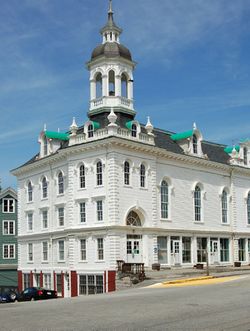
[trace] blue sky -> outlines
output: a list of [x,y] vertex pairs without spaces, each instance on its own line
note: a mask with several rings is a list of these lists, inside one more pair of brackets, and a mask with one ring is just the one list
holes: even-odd
[[[124,29],[120,41],[131,50],[134,59],[138,64],[135,73],[135,104],[138,120],[145,124],[148,114],[154,126],[176,132],[191,130],[194,120],[203,134],[204,139],[230,145],[250,136],[250,0],[125,0],[113,0],[116,23]],[[0,10],[0,157],[0,175],[3,187],[16,186],[16,178],[9,174],[10,169],[16,168],[37,153],[39,148],[38,135],[46,122],[48,130],[68,130],[74,115],[79,126],[85,122],[89,99],[89,89],[88,72],[85,68],[85,63],[90,59],[91,51],[102,40],[98,30],[106,23],[108,0],[2,0]]]

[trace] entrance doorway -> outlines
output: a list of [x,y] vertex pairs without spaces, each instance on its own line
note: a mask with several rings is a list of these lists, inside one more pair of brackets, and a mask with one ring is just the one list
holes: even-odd
[[142,263],[142,236],[140,235],[127,235],[127,263]]
[[174,265],[180,265],[181,260],[180,247],[180,238],[178,237],[171,237],[171,264]]
[[211,238],[210,243],[210,263],[213,264],[219,264],[219,256],[218,243],[218,239],[216,238]]

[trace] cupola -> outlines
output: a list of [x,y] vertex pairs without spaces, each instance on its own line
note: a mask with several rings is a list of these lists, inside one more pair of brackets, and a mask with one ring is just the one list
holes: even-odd
[[100,30],[102,37],[102,44],[98,45],[93,51],[91,56],[91,60],[87,63],[87,67],[90,72],[90,107],[88,115],[91,121],[91,117],[101,113],[105,113],[109,114],[112,107],[116,113],[125,113],[133,119],[135,115],[133,100],[133,73],[136,63],[132,61],[132,56],[128,48],[120,43],[120,36],[123,30],[117,26],[114,20],[114,13],[112,7],[112,0],[109,1],[108,18],[106,25]]

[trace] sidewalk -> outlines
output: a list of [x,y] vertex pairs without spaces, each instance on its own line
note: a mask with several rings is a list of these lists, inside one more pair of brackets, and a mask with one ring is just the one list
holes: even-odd
[[[161,282],[165,282],[166,281],[183,279],[193,277],[197,278],[207,276],[207,272],[206,269],[186,268],[177,268],[175,267],[170,269],[163,269],[159,271],[149,270],[145,270],[146,278],[143,282],[136,285],[139,286],[146,286]],[[235,267],[231,266],[210,266],[209,269],[209,275],[212,276],[219,277],[232,276],[237,275],[250,274],[250,266]]]

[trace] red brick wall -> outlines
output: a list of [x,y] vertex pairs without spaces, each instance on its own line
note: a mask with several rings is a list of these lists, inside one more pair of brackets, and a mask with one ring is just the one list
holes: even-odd
[[71,271],[71,296],[74,297],[78,295],[78,288],[77,279],[77,275],[76,271]]

